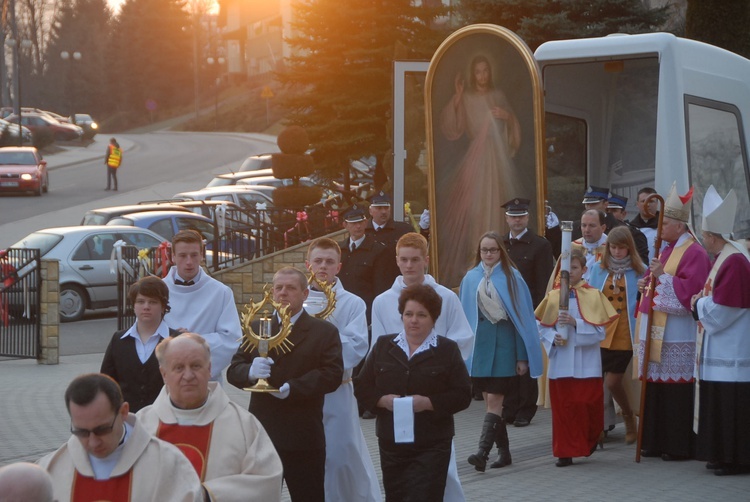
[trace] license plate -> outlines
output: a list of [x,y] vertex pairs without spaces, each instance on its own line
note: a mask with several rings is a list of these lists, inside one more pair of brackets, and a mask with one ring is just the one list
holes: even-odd
[[18,187],[20,183],[16,182],[0,182],[0,186],[7,187]]

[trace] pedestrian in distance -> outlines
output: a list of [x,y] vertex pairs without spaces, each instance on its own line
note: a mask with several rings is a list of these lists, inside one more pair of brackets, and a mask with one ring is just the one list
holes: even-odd
[[105,190],[110,191],[111,189],[117,192],[118,188],[117,171],[122,162],[123,156],[122,150],[116,139],[112,136],[107,147],[104,161],[107,168],[107,186]]
[[163,383],[155,353],[155,349],[159,342],[166,338],[180,335],[179,331],[171,329],[164,320],[164,316],[169,312],[169,290],[164,281],[153,275],[141,279],[131,286],[128,293],[129,300],[133,305],[137,321],[128,329],[115,332],[105,352],[100,371],[112,377],[120,385],[124,398],[130,405],[130,411],[135,413],[144,407],[152,404],[161,391]]
[[461,283],[460,292],[461,303],[465,314],[476,334],[470,372],[474,389],[482,392],[487,407],[477,453],[470,456],[467,461],[477,470],[484,473],[493,444],[497,444],[499,457],[490,467],[499,468],[512,464],[506,422],[502,416],[504,398],[517,384],[517,376],[531,371],[533,378],[542,374],[542,359],[531,296],[524,280],[513,264],[503,244],[502,237],[495,232],[487,232],[480,238],[476,255],[476,266],[467,272]]

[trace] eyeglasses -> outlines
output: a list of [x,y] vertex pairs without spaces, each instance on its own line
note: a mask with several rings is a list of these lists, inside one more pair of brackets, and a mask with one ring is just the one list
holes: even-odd
[[88,438],[92,434],[98,437],[104,436],[112,432],[116,421],[119,414],[116,414],[113,421],[111,425],[107,426],[100,426],[95,428],[91,430],[83,429],[74,429],[71,421],[71,426],[70,431],[73,435],[79,438]]
[[499,248],[480,248],[480,253],[485,254],[495,254],[499,252]]

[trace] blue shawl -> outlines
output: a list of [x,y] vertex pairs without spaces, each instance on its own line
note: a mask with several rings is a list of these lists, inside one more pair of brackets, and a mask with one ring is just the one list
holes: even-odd
[[[507,287],[506,276],[501,266],[496,266],[490,278],[492,283],[497,290],[510,319],[524,341],[529,360],[528,362],[530,375],[534,378],[541,376],[543,370],[541,348],[541,344],[538,331],[531,297],[528,287],[519,272],[514,267],[512,270],[516,286],[516,302],[515,309]],[[476,332],[478,321],[477,291],[480,283],[484,276],[484,272],[481,263],[467,272],[460,285],[459,295],[464,312],[472,328]]]
[[[635,343],[634,339],[636,315],[637,295],[637,281],[639,278],[634,270],[630,269],[624,273],[626,288],[628,310],[627,315],[630,330],[631,342]],[[597,261],[592,267],[588,283],[593,287],[603,292],[606,297],[607,293],[603,289],[610,273],[609,271],[601,267],[601,261]]]

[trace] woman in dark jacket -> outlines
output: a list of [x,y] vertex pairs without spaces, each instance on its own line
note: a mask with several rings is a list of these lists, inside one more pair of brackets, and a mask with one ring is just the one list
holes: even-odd
[[355,381],[355,394],[363,407],[377,414],[376,433],[378,437],[386,501],[442,500],[450,457],[454,425],[453,415],[469,406],[471,400],[469,375],[457,345],[451,340],[437,335],[433,327],[440,313],[442,300],[432,287],[424,285],[416,285],[404,289],[399,299],[398,309],[405,327],[399,334],[380,336]]
[[112,377],[120,385],[124,399],[129,403],[131,412],[135,413],[142,408],[153,403],[164,384],[154,352],[156,345],[163,339],[169,336],[178,336],[180,332],[169,328],[163,320],[164,316],[169,310],[168,300],[169,291],[165,283],[157,277],[150,276],[141,279],[130,287],[128,294],[130,302],[134,305],[136,323],[129,329],[115,332],[106,350],[100,372]]

